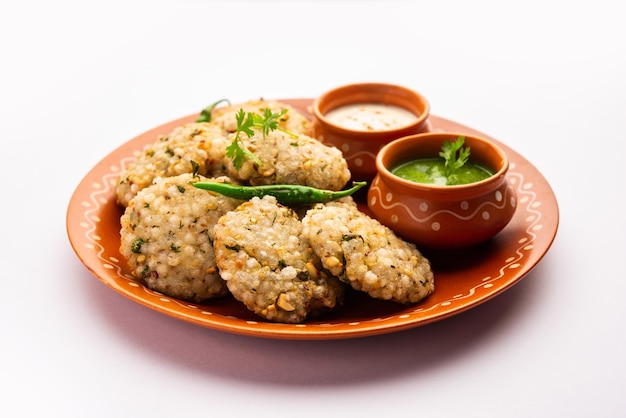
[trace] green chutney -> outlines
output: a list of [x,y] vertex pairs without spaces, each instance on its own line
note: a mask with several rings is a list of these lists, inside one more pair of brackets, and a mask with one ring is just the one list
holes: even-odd
[[397,176],[415,182],[420,183],[440,185],[457,185],[474,183],[492,176],[494,172],[482,166],[467,160],[464,165],[456,170],[450,175],[446,177],[445,170],[445,160],[442,158],[423,158],[409,161],[398,166],[390,171]]

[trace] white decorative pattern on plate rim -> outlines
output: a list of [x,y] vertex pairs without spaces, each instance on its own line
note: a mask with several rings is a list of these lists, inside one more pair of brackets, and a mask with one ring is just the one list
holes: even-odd
[[[356,317],[350,311],[326,318],[297,325],[267,323],[262,320],[231,314],[230,307],[223,311],[210,304],[197,304],[174,299],[149,289],[132,277],[118,251],[119,241],[119,222],[113,228],[109,225],[121,211],[114,202],[114,188],[121,171],[137,156],[137,144],[144,145],[150,141],[147,135],[155,135],[156,127],[122,146],[108,156],[83,179],[71,201],[68,210],[68,234],[75,251],[81,260],[96,277],[123,295],[160,312],[198,325],[230,332],[263,337],[293,339],[323,339],[350,338],[391,332],[410,328],[439,320],[478,305],[503,291],[519,280],[534,267],[548,250],[556,233],[558,222],[558,211],[555,198],[547,183],[531,165],[511,150],[509,175],[512,186],[516,188],[518,211],[515,229],[508,234],[504,245],[488,257],[484,266],[479,264],[480,276],[471,278],[471,283],[440,285],[445,297],[433,297],[419,305],[369,311]],[[446,126],[456,130],[460,128],[471,129],[433,115],[434,125]],[[310,99],[294,99],[300,108],[305,111]],[[192,116],[168,123],[168,127],[195,119]],[[448,273],[448,279],[453,279],[454,273]]]

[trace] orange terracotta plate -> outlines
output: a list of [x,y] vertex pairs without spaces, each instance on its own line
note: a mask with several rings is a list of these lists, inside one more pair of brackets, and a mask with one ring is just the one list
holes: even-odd
[[[69,203],[66,220],[68,237],[75,252],[87,269],[106,285],[127,298],[164,314],[204,327],[238,334],[281,339],[320,340],[362,337],[400,331],[441,320],[468,310],[500,294],[526,276],[547,253],[556,235],[559,219],[558,205],[552,189],[544,178],[533,165],[506,145],[475,130],[438,116],[429,116],[432,129],[471,133],[491,139],[504,149],[510,160],[509,176],[518,194],[518,209],[511,223],[492,240],[478,247],[453,253],[424,253],[433,263],[436,287],[432,295],[420,303],[406,306],[373,299],[359,292],[349,292],[344,308],[325,316],[299,324],[269,323],[250,312],[240,303],[230,296],[202,304],[191,303],[174,299],[152,291],[132,277],[123,257],[119,254],[121,209],[115,203],[114,188],[121,171],[148,144],[156,140],[158,135],[167,134],[181,124],[195,120],[198,115],[190,115],[152,129],[127,142],[109,154],[91,170],[79,184]],[[281,100],[309,114],[312,99],[286,99]]]

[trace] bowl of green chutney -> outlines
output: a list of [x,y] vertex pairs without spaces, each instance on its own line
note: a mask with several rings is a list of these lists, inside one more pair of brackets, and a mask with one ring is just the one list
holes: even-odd
[[379,221],[393,230],[399,235],[423,248],[436,249],[457,249],[477,245],[490,239],[500,232],[512,219],[517,205],[516,193],[507,176],[509,161],[504,151],[492,141],[475,135],[453,132],[429,132],[402,137],[387,144],[378,153],[376,159],[377,173],[368,191],[367,202],[369,208]]

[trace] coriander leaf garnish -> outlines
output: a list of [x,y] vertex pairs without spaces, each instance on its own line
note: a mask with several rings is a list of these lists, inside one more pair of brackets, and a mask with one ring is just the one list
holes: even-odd
[[230,104],[229,100],[227,99],[221,99],[211,104],[202,110],[199,116],[196,120],[197,123],[206,122],[210,122],[212,117],[212,112],[216,106],[223,102]]
[[447,141],[442,144],[442,150],[439,154],[445,161],[444,169],[445,171],[445,176],[449,178],[451,176],[467,162],[470,154],[470,147],[463,147],[465,136],[459,136],[455,142]]
[[277,129],[279,121],[278,119],[288,112],[286,108],[281,113],[273,113],[270,108],[265,108],[262,115],[256,114],[253,115],[254,122],[255,126],[262,132],[264,138],[268,135],[270,131]]
[[254,115],[251,111],[247,113],[241,108],[236,115],[237,126],[234,138],[232,142],[226,149],[226,156],[231,158],[236,169],[240,169],[243,163],[247,159],[252,159],[257,165],[262,165],[262,163],[255,154],[250,151],[243,142],[243,141],[240,135],[243,133],[249,138],[253,136],[254,132],[252,128],[254,125]]
[[236,138],[239,138],[240,133],[245,133],[248,137],[252,137],[254,134],[253,127],[255,123],[254,116],[253,112],[246,112],[241,108],[236,115],[237,126],[236,131]]
[[262,115],[254,114],[254,126],[262,132],[264,139],[272,130],[278,130],[291,136],[297,138],[297,135],[279,127],[279,123],[282,117],[288,113],[288,109],[284,109],[279,112],[272,112],[272,109],[266,108],[262,109],[263,113]]
[[247,159],[252,159],[259,167],[262,163],[255,154],[250,151],[243,142],[241,134],[245,134],[249,138],[253,137],[255,129],[261,131],[264,140],[268,134],[274,130],[278,130],[291,136],[297,138],[296,134],[286,131],[278,126],[280,119],[287,113],[288,109],[285,109],[279,112],[273,112],[268,108],[264,108],[261,114],[250,112],[245,112],[242,108],[237,112],[236,117],[237,126],[234,138],[231,144],[227,147],[226,152],[227,157],[231,158],[236,169],[240,169],[243,163]]

